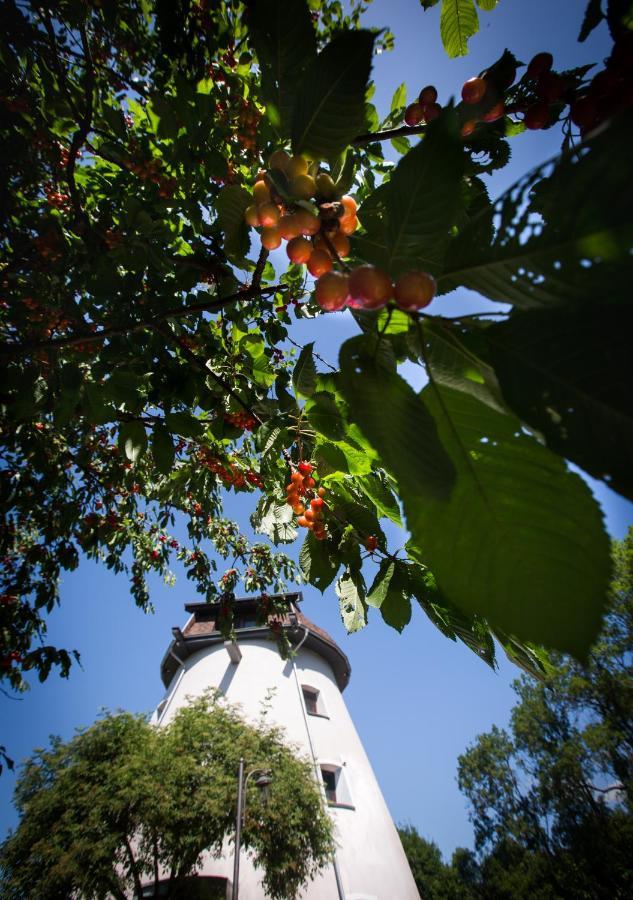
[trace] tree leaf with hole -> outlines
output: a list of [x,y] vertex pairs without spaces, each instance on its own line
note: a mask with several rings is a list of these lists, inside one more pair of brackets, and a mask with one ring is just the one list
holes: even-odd
[[[633,225],[630,212],[633,202],[633,186],[621,174],[627,169],[630,146],[633,141],[633,121],[624,115],[576,149],[532,171],[501,196],[493,206],[472,219],[453,240],[448,248],[445,271],[438,281],[441,291],[461,286],[477,291],[490,299],[512,304],[520,308],[530,308],[582,304],[628,296],[633,275],[633,257],[629,251],[633,240]],[[487,249],[473,238],[474,232],[487,222],[494,223],[494,238]],[[569,197],[583,197],[583,203],[569,203]]]
[[365,94],[370,74],[375,35],[365,30],[343,32],[333,39],[321,52],[306,72],[296,98],[292,122],[292,145],[295,153],[304,153],[316,159],[331,159],[339,155],[356,136],[362,132],[365,122]]
[[354,633],[367,625],[367,609],[365,601],[365,588],[360,573],[348,568],[343,575],[337,580],[336,591],[339,601],[340,614],[344,625],[348,633]]

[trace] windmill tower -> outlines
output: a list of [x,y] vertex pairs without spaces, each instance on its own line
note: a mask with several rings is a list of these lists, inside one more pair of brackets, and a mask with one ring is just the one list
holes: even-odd
[[[282,625],[296,653],[289,661],[281,658],[268,626],[257,623],[256,600],[247,598],[235,601],[237,640],[226,641],[215,625],[220,606],[203,603],[186,604],[185,609],[191,615],[183,629],[172,628],[173,638],[160,667],[167,693],[155,712],[153,722],[168,723],[180,706],[210,687],[218,688],[229,702],[240,705],[246,719],[257,720],[264,700],[268,698],[268,719],[284,727],[289,741],[299,746],[313,763],[316,775],[322,780],[327,803],[334,822],[337,847],[335,863],[310,882],[302,894],[302,900],[418,900],[419,896],[397,833],[370,764],[342,696],[352,674],[347,657],[328,634],[304,617],[298,607],[300,593],[284,595],[289,607]],[[265,900],[258,873],[243,851],[240,859],[239,896],[245,900]],[[206,859],[199,875],[225,881],[228,891],[233,875],[233,845],[224,857]]]

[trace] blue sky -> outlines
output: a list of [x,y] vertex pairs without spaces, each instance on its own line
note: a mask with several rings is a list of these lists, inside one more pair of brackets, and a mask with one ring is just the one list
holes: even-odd
[[[457,755],[482,731],[507,722],[514,696],[509,685],[518,671],[504,660],[495,674],[463,646],[454,644],[442,637],[418,610],[401,636],[373,616],[366,630],[348,637],[342,628],[333,589],[324,595],[304,585],[304,612],[335,637],[352,662],[352,678],[345,697],[395,820],[415,825],[422,834],[435,840],[447,856],[457,846],[472,846],[472,834],[464,802],[455,785]],[[152,586],[156,614],[148,617],[133,607],[125,579],[87,562],[64,579],[61,589],[64,604],[50,616],[50,642],[81,651],[83,668],[75,667],[68,682],[53,676],[19,700],[0,696],[3,741],[17,761],[56,733],[68,738],[76,727],[92,723],[101,708],[151,711],[163,694],[158,665],[171,636],[170,627],[185,622],[183,604],[196,599],[183,576],[170,588],[156,578]],[[471,40],[469,57],[449,61],[439,41],[439,7],[424,14],[417,0],[376,0],[364,20],[367,26],[389,26],[396,37],[396,49],[375,59],[376,103],[381,116],[388,112],[393,91],[405,81],[411,101],[425,84],[436,84],[441,103],[458,93],[463,82],[495,60],[507,46],[525,63],[540,49],[553,52],[558,70],[605,58],[609,44],[605,26],[601,26],[583,46],[575,43],[586,0],[502,0],[494,13],[480,12],[480,32]],[[489,181],[491,194],[495,197],[528,169],[559,152],[560,135],[553,130],[522,135],[512,141],[512,165]],[[319,354],[335,364],[340,344],[357,330],[349,314],[332,314],[313,321],[299,321],[291,334],[298,343],[315,340]],[[633,507],[603,486],[592,484],[605,512],[609,533],[621,538],[633,520]],[[475,295],[458,292],[435,302],[430,311],[449,314],[486,308]],[[5,773],[0,778],[0,835],[16,821],[10,802],[15,778]],[[226,513],[246,529],[254,495],[228,498]],[[399,547],[406,538],[394,525],[386,528],[391,544]],[[412,383],[420,383],[421,371],[411,366],[405,370]]]

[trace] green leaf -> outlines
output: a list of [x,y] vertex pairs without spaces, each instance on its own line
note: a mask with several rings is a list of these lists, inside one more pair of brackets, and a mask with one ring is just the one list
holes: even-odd
[[175,451],[171,435],[168,429],[162,426],[155,426],[153,430],[151,445],[151,450],[156,467],[161,474],[169,474],[173,466],[175,455]]
[[275,544],[286,543],[291,543],[297,538],[297,530],[294,525],[294,513],[288,504],[262,497],[257,512],[250,518],[255,532],[267,535]]
[[542,680],[552,669],[547,652],[535,645],[520,642],[498,630],[494,634],[503,647],[509,660],[537,679]]
[[342,621],[348,633],[353,633],[363,628],[367,623],[367,610],[365,602],[365,591],[361,575],[348,568],[342,577],[338,579],[336,585],[336,592],[339,599],[339,605]]
[[477,0],[477,4],[479,8],[485,11],[491,11],[495,9],[499,2],[499,0]]
[[367,354],[362,338],[353,338],[343,345],[340,352],[341,390],[348,404],[350,418],[355,421],[379,455],[385,466],[397,480],[401,496],[409,495],[410,499],[432,497],[438,500],[446,500],[450,495],[455,476],[454,468],[439,440],[435,423],[422,401],[404,379],[397,374],[380,367],[372,356]]
[[[422,335],[425,341],[424,358],[434,380],[441,385],[470,394],[483,403],[503,414],[507,412],[494,369],[480,358],[469,347],[466,342],[470,336],[467,332],[460,334],[460,329],[443,322],[430,320],[424,323]],[[485,338],[481,337],[483,349],[486,350]]]
[[296,393],[301,394],[306,397],[311,396],[315,389],[317,377],[316,368],[313,355],[314,342],[310,342],[303,347],[294,368],[292,378],[294,388]]
[[386,597],[395,569],[395,563],[391,560],[387,559],[381,561],[379,570],[369,591],[366,599],[367,605],[380,609]]
[[250,245],[250,241],[244,215],[246,208],[253,203],[253,197],[246,189],[236,184],[230,184],[223,187],[219,193],[216,202],[216,207],[219,225],[225,236],[224,246],[227,253],[234,257],[244,257],[247,253]]
[[[633,230],[630,212],[633,202],[631,182],[621,176],[628,166],[629,149],[633,140],[633,121],[624,115],[590,140],[585,140],[576,150],[532,171],[505,193],[489,210],[474,218],[451,243],[447,255],[445,274],[438,281],[443,291],[461,285],[479,292],[488,298],[526,308],[590,303],[597,299],[627,297],[633,277],[633,257],[630,252]],[[472,237],[484,223],[495,224],[494,237],[487,249]],[[583,197],[582,204],[569,203],[569,197]]]
[[371,535],[375,536],[381,549],[386,549],[386,540],[375,512],[368,505],[351,500],[343,500],[333,496],[329,502],[337,520],[353,527],[356,534],[362,543]]
[[339,155],[345,148],[363,129],[365,118],[365,94],[370,73],[375,35],[368,31],[359,30],[342,32],[325,47],[307,70],[296,98],[292,124],[292,145],[295,153],[304,153],[316,159],[331,159]]
[[393,112],[406,106],[407,94],[407,90],[406,83],[402,82],[398,87],[393,94],[390,110],[393,114]]
[[123,423],[119,430],[119,445],[129,460],[135,462],[142,456],[146,449],[147,445],[147,436],[144,425],[141,422],[133,421]]
[[569,309],[536,310],[513,316],[509,321],[491,326],[485,333],[493,363],[506,401],[518,416],[544,436],[548,446],[563,457],[571,460],[594,477],[606,481],[609,486],[633,500],[633,393],[633,355],[631,351],[631,335],[633,331],[633,309],[629,304],[603,305],[594,304],[577,310]]
[[373,472],[363,477],[357,478],[356,483],[357,485],[375,506],[380,517],[387,517],[397,525],[402,526],[402,520],[397,500],[395,496],[387,484],[384,477],[375,472]]
[[169,412],[165,414],[165,424],[170,431],[186,438],[198,438],[203,434],[204,428],[199,419],[189,413],[183,411],[181,412]]
[[478,32],[479,28],[478,15],[475,7],[474,0],[442,0],[442,7],[440,17],[440,32],[443,45],[447,54],[451,58],[467,55],[468,51],[468,39]]
[[565,470],[565,462],[523,432],[517,419],[501,415],[469,396],[432,383],[422,393],[437,422],[439,434],[457,469],[457,482],[448,503],[430,502],[404,505],[413,542],[423,551],[443,593],[466,613],[483,615],[491,625],[519,638],[584,657],[598,632],[605,603],[610,567],[610,548],[599,508],[583,480]]
[[308,531],[300,552],[299,561],[303,576],[307,582],[323,593],[332,582],[337,573],[340,563],[329,554],[327,541],[318,541],[310,530]]
[[454,112],[448,111],[429,127],[424,140],[404,156],[394,171],[383,198],[387,218],[386,239],[388,250],[387,264],[390,274],[394,277],[406,271],[423,268],[435,274],[439,271],[449,239],[449,229],[455,222],[462,202],[461,177],[466,162]]
[[254,382],[268,389],[275,381],[277,376],[275,372],[271,367],[268,357],[264,355],[260,355],[253,359],[252,366],[252,377]]
[[591,32],[599,25],[603,18],[602,8],[602,0],[589,0],[586,9],[578,39],[579,42],[584,42]]
[[316,431],[334,441],[339,441],[344,439],[346,435],[346,425],[333,396],[325,392],[315,392],[306,405],[307,418]]
[[268,117],[282,136],[289,136],[296,93],[306,68],[313,60],[316,54],[316,38],[308,4],[304,0],[247,0],[249,35],[256,52],[260,67],[262,92],[267,106]]
[[401,632],[411,617],[411,606],[409,592],[408,565],[402,561],[395,561],[387,559],[381,562],[379,570],[367,596],[367,604],[380,609],[384,621],[392,627]]

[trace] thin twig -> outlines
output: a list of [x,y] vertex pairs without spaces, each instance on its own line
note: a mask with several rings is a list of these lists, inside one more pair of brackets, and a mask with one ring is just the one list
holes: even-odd
[[321,232],[321,237],[331,255],[333,255],[342,267],[346,272],[350,272],[351,270],[349,266],[340,256],[338,252],[330,240],[329,237],[325,231]]
[[379,132],[361,134],[352,140],[352,145],[361,145],[391,139],[395,137],[416,135],[425,133],[427,125],[409,126],[405,126],[407,125]]

